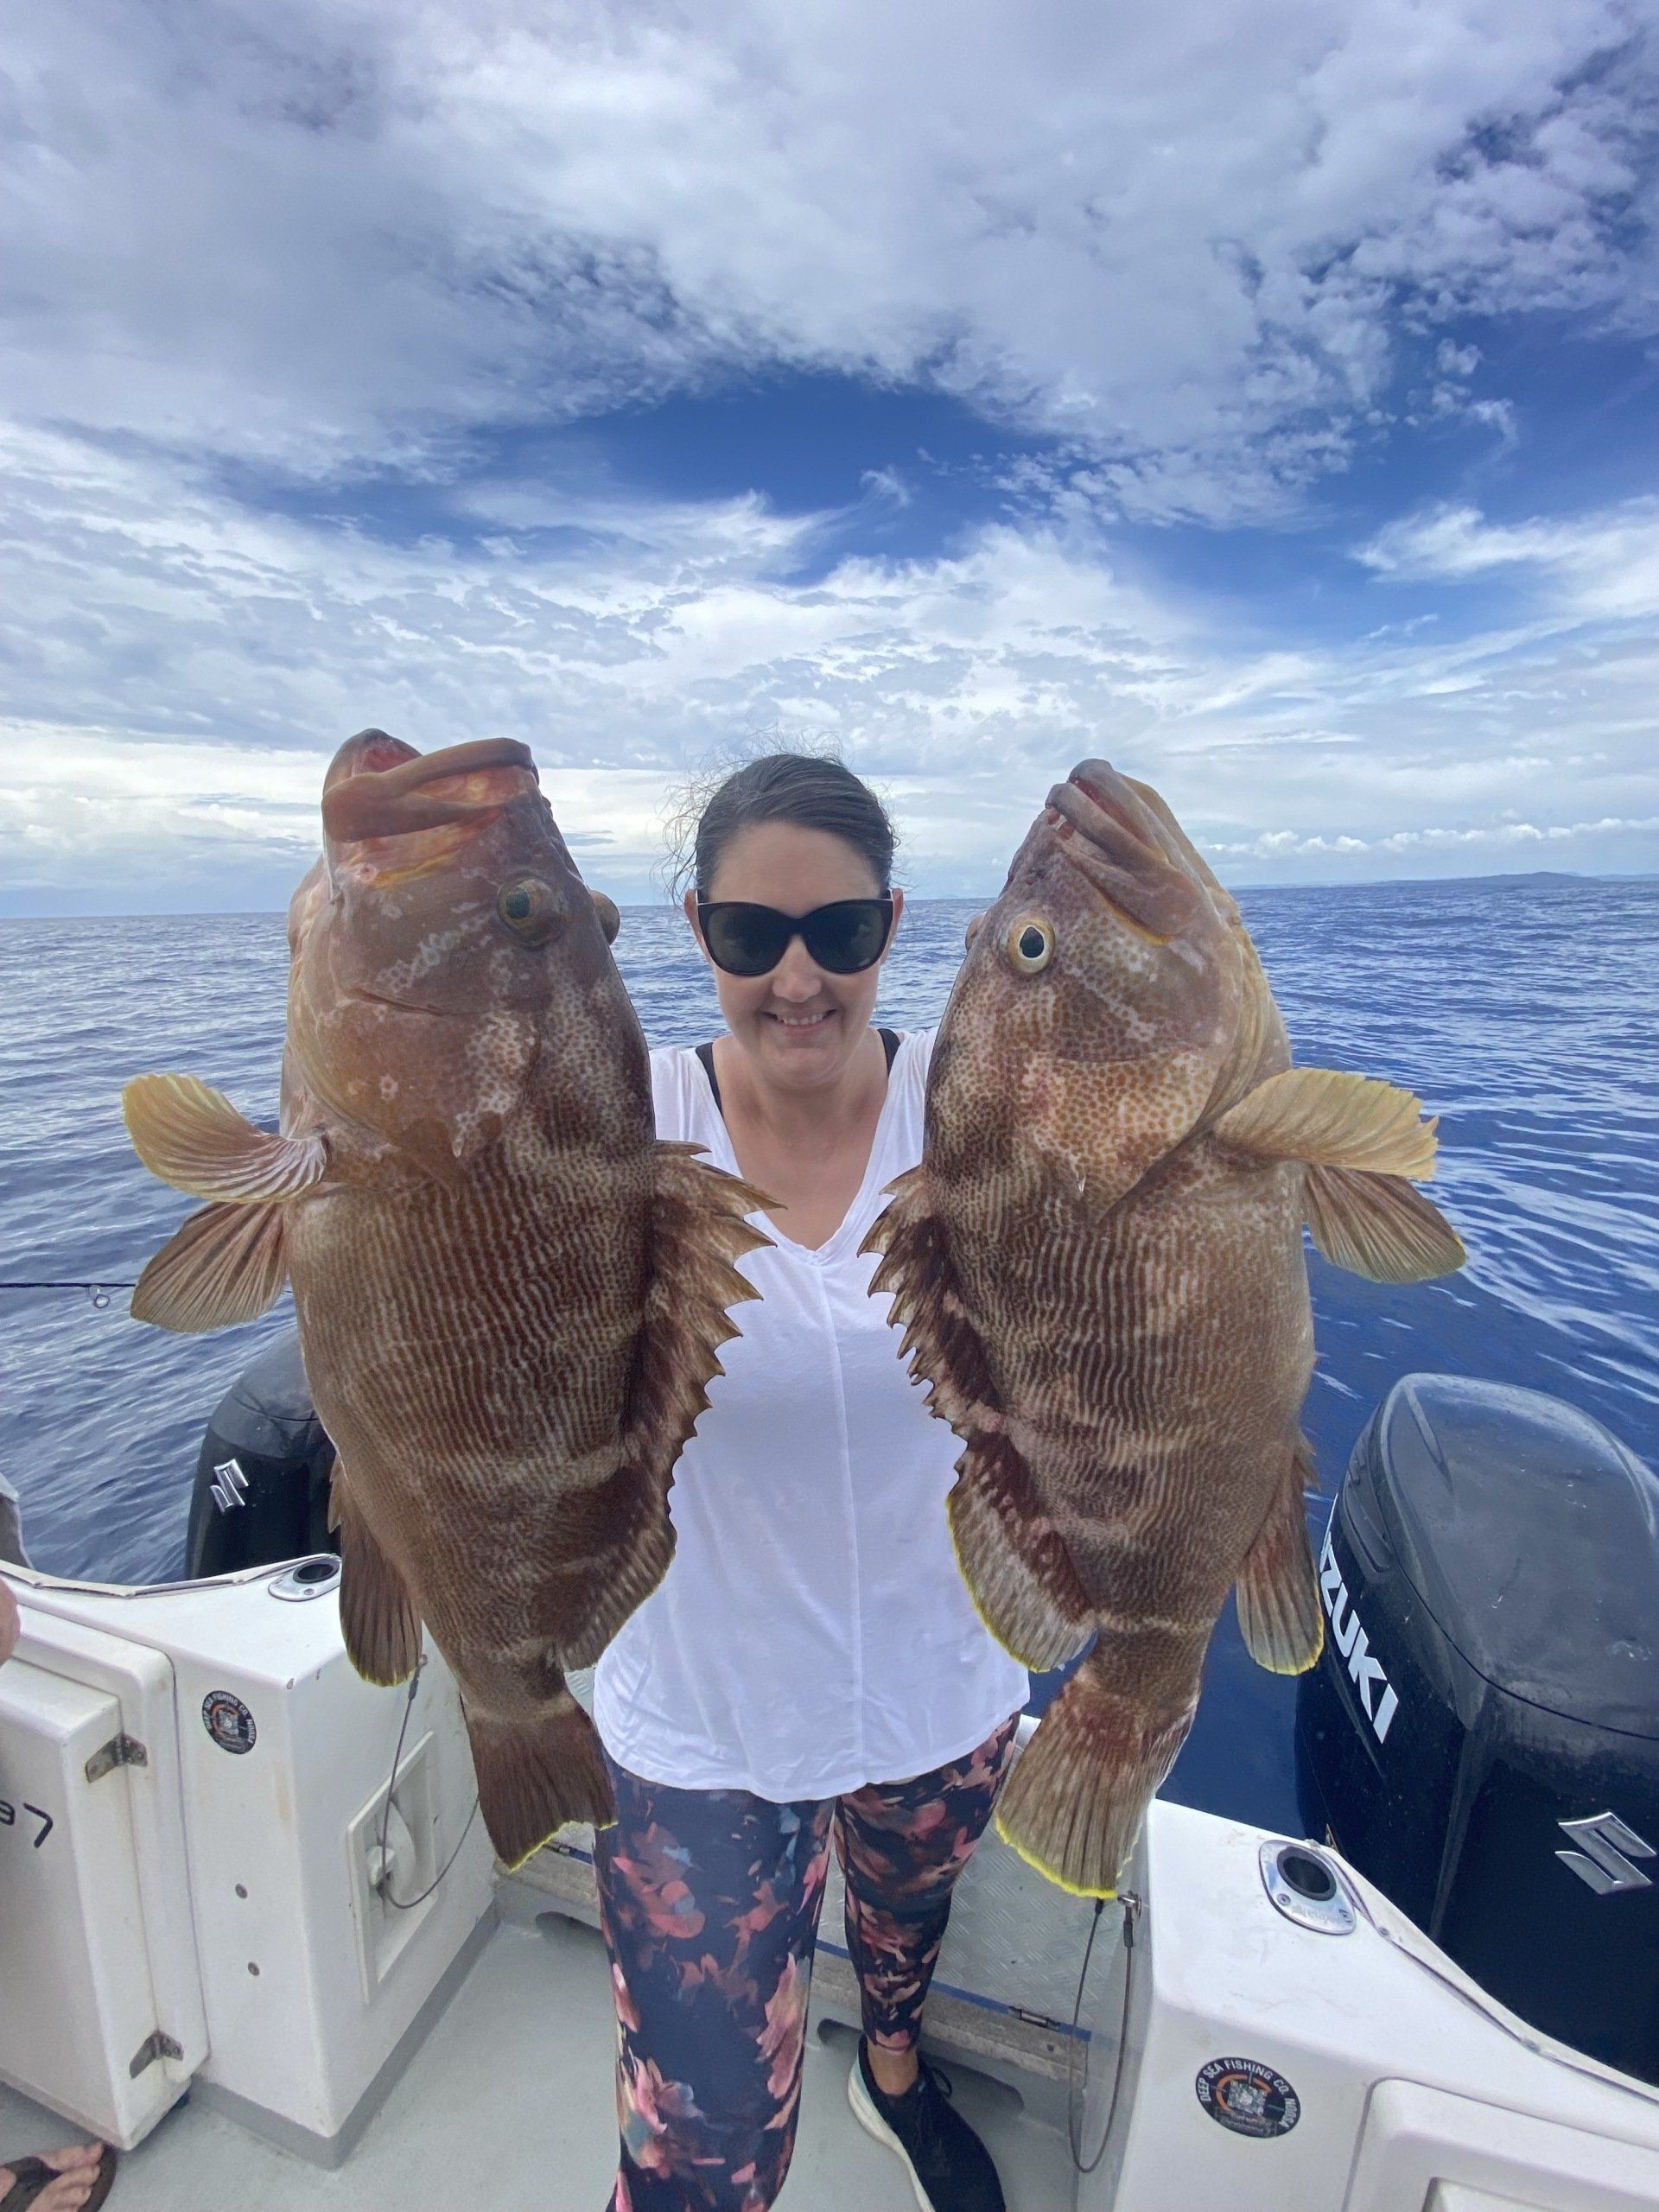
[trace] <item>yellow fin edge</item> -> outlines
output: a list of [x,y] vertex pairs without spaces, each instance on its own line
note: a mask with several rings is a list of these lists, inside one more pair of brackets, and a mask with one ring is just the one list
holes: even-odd
[[1260,1661],[1253,1662],[1265,1671],[1283,1678],[1294,1679],[1309,1671],[1317,1664],[1324,1648],[1323,1637],[1320,1643],[1307,1660],[1295,1666],[1277,1665]]
[[954,1558],[966,1591],[977,1618],[995,1643],[1030,1672],[1049,1672],[1010,1644],[998,1630],[982,1606],[963,1560],[954,1522],[947,1512],[946,1522]]
[[[1093,1899],[1113,1900],[1119,1895],[1116,1888],[1090,1889],[1068,1882],[1008,1833],[999,1814],[993,1814],[993,1824],[999,1837],[1026,1865],[1070,1895]],[[975,1612],[995,1641],[1030,1671],[1047,1671],[1033,1669],[1033,1663],[1002,1641],[982,1608],[962,1563],[954,1529],[947,1518],[953,1550]]]
[[1081,1897],[1109,1901],[1116,1898],[1119,1893],[1116,1888],[1092,1889],[1076,1885],[1064,1878],[1008,1833],[1003,1824],[1001,1815],[994,1815],[994,1826],[998,1835],[1020,1859],[1045,1878],[1071,1895]]

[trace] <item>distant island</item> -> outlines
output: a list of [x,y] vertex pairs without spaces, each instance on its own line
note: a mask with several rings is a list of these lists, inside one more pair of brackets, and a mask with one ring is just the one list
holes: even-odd
[[1468,874],[1328,880],[1299,882],[1262,882],[1230,885],[1235,893],[1291,890],[1414,887],[1469,884],[1496,885],[1517,887],[1584,883],[1596,881],[1643,881],[1654,880],[1650,874],[1598,874],[1582,871],[1539,870]]

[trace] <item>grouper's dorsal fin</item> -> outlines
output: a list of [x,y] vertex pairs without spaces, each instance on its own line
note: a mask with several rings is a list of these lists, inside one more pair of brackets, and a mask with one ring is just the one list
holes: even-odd
[[709,1164],[695,1144],[659,1140],[654,1151],[650,1247],[653,1263],[626,1424],[627,1453],[659,1475],[664,1493],[678,1452],[708,1403],[707,1383],[721,1372],[717,1348],[740,1332],[727,1309],[760,1294],[736,1268],[736,1262],[772,1241],[746,1217],[777,1204],[762,1192]]
[[760,1294],[737,1268],[736,1262],[772,1241],[745,1217],[776,1203],[748,1184],[708,1164],[693,1144],[659,1140],[653,1153],[648,1246],[651,1265],[614,1470],[592,1495],[582,1516],[571,1516],[572,1567],[580,1567],[582,1586],[594,1594],[585,1613],[570,1609],[559,1625],[558,1656],[563,1667],[591,1666],[631,1612],[658,1585],[672,1557],[673,1540],[666,1502],[677,1456],[709,1401],[708,1384],[721,1372],[718,1348],[740,1332],[727,1309]]
[[1422,1118],[1421,1102],[1410,1092],[1376,1079],[1319,1069],[1290,1069],[1263,1082],[1217,1122],[1213,1134],[1226,1144],[1263,1158],[1300,1161],[1306,1166],[1303,1192],[1307,1221],[1319,1250],[1333,1263],[1377,1281],[1421,1281],[1452,1271],[1467,1258],[1461,1238],[1436,1207],[1411,1185],[1434,1173],[1437,1122]]
[[1009,1434],[985,1351],[931,1201],[925,1167],[908,1170],[891,1185],[889,1204],[873,1226],[861,1249],[882,1255],[872,1279],[872,1292],[893,1294],[893,1319],[904,1331],[899,1353],[928,1388],[929,1409],[952,1426],[965,1444],[947,1504],[950,1529],[965,1582],[985,1624],[1003,1646],[1029,1668],[1045,1671],[1076,1656],[1093,1630],[1096,1618],[1062,1539],[1044,1510],[1026,1461]]
[[143,1164],[161,1179],[192,1196],[222,1205],[259,1205],[295,1197],[321,1178],[327,1165],[326,1146],[321,1135],[281,1136],[260,1130],[243,1116],[223,1093],[189,1076],[155,1073],[133,1078],[123,1090],[123,1111],[131,1140]]

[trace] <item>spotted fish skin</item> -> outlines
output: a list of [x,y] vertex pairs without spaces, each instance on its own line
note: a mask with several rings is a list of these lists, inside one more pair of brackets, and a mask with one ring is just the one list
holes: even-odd
[[[1087,1894],[1112,1894],[1145,1808],[1189,1729],[1213,1622],[1235,1582],[1248,1642],[1263,1664],[1295,1672],[1316,1658],[1322,1632],[1302,1502],[1309,1465],[1299,1424],[1314,1351],[1301,1234],[1310,1175],[1330,1179],[1358,1149],[1365,1193],[1421,1240],[1427,1273],[1462,1258],[1455,1236],[1404,1178],[1433,1160],[1412,1099],[1364,1079],[1294,1069],[1284,1026],[1236,908],[1154,793],[1091,760],[1057,790],[1016,856],[1001,896],[976,926],[931,1058],[922,1165],[900,1179],[870,1239],[914,1369],[965,1445],[948,1510],[961,1567],[988,1626],[1027,1664],[1048,1669],[1090,1649],[1015,1767],[997,1815],[1004,1835],[1053,1879]],[[1331,1135],[1316,1160],[1275,1147],[1298,1109]]]
[[486,1821],[501,1858],[517,1864],[567,1820],[607,1821],[610,1796],[592,1726],[565,1688],[565,1669],[589,1663],[668,1567],[672,1546],[665,1503],[675,1457],[703,1405],[734,1301],[752,1294],[733,1263],[765,1240],[743,1220],[760,1196],[654,1135],[646,1046],[607,944],[607,923],[571,861],[523,747],[485,744],[427,756],[371,731],[342,747],[324,788],[325,854],[294,896],[281,1142],[245,1128],[246,1166],[232,1165],[238,1118],[225,1101],[182,1078],[143,1077],[127,1093],[128,1125],[149,1164],[213,1203],[148,1268],[134,1310],[166,1325],[206,1327],[237,1294],[227,1260],[203,1291],[200,1244],[249,1241],[249,1213],[262,1214],[267,1274],[291,1279],[308,1383],[338,1456],[333,1497],[342,1549],[341,1623],[353,1659],[371,1681],[398,1681],[418,1662],[423,1624],[461,1682]]

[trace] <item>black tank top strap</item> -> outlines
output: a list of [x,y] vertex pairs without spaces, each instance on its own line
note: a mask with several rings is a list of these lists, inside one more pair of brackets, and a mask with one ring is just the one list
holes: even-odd
[[[724,1115],[715,1061],[715,1048],[712,1041],[705,1041],[695,1046],[695,1052],[705,1072],[716,1109]],[[890,1072],[901,1041],[901,1033],[882,1027],[878,1032],[883,1048],[887,1070]]]
[[715,1071],[714,1046],[712,1041],[705,1041],[696,1047],[696,1054],[705,1071],[716,1109],[723,1114],[718,1080]]

